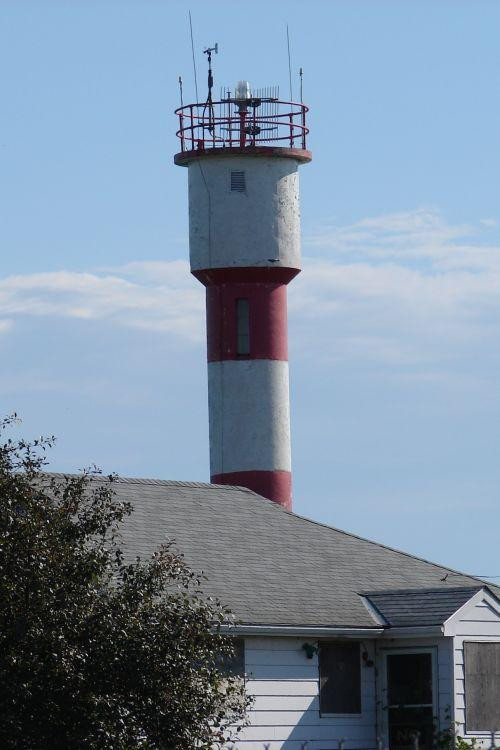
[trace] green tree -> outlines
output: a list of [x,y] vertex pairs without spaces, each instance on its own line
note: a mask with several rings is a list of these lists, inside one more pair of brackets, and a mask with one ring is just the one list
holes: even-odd
[[[204,597],[200,588],[202,582],[171,544],[159,548],[151,559],[126,562],[119,544],[119,527],[133,509],[116,498],[113,487],[114,477],[102,477],[94,470],[63,478],[44,473],[46,450],[53,444],[53,438],[30,442],[5,439],[0,446],[0,747],[5,750],[152,750],[172,748],[211,748],[229,739],[243,722],[247,704],[241,679],[227,675],[222,664],[232,653],[231,638],[221,632],[221,625],[230,621],[230,613],[220,603]],[[16,415],[0,422],[1,430],[11,427]]]

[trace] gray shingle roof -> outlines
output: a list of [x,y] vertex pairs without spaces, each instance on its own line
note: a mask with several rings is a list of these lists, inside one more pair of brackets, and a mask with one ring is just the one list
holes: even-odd
[[467,587],[443,589],[431,589],[366,592],[366,596],[381,614],[390,626],[396,627],[428,625],[441,625],[476,593],[484,587],[480,585],[473,587]]
[[482,581],[453,572],[453,584],[443,579],[450,570],[292,513],[244,488],[197,483],[139,479],[119,479],[114,487],[120,498],[131,502],[135,509],[123,527],[123,546],[128,555],[146,557],[167,538],[174,539],[191,567],[203,571],[207,577],[207,590],[228,605],[239,620],[247,624],[356,627],[379,627],[358,592],[405,589],[429,589],[446,592],[459,587],[481,587]]

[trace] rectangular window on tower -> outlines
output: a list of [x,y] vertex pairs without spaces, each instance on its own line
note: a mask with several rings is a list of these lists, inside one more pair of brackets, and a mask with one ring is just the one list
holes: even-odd
[[250,352],[250,336],[249,313],[249,300],[244,298],[236,299],[236,322],[237,334],[236,351],[237,355],[248,355]]

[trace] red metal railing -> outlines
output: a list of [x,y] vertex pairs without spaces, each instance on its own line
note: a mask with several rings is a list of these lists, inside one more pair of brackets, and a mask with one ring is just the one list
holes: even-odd
[[179,118],[179,128],[176,134],[180,139],[182,151],[211,149],[216,148],[240,148],[274,144],[293,148],[306,149],[306,137],[309,131],[306,125],[306,113],[309,109],[304,104],[270,99],[251,98],[246,100],[229,99],[213,102],[190,104],[179,108],[175,111]]

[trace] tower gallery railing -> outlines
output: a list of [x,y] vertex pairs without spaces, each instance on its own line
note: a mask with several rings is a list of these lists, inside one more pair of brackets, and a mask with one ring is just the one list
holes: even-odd
[[272,98],[251,97],[244,99],[224,99],[214,102],[188,104],[177,109],[176,113],[179,118],[179,128],[176,134],[181,142],[181,151],[185,151],[221,148],[241,148],[268,145],[274,145],[306,150],[306,137],[309,131],[306,125],[306,114],[309,108],[302,103],[288,102]]

